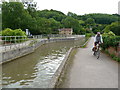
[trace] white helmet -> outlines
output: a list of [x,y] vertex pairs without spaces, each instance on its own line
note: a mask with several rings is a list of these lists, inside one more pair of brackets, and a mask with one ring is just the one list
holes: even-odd
[[100,32],[97,32],[97,34],[100,34]]

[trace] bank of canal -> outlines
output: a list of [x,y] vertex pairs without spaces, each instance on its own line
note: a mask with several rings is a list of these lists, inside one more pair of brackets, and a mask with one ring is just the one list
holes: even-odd
[[48,88],[49,83],[52,78],[52,77],[60,65],[64,58],[67,52],[70,48],[75,46],[77,45],[81,45],[85,42],[85,38],[81,38],[80,40],[62,41],[60,42],[48,43],[41,46],[32,53],[26,56],[19,58],[18,59],[8,63],[3,64],[2,72],[3,76],[3,88]]

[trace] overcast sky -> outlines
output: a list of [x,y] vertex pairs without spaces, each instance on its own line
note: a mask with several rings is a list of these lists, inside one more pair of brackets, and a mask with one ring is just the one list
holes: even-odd
[[61,11],[66,14],[68,13],[66,12],[70,12],[69,11],[77,14],[80,15],[91,13],[102,13],[113,14],[118,13],[118,3],[120,0],[33,0],[36,1],[38,4],[38,8],[39,10],[50,9],[48,10],[52,9],[56,10]]

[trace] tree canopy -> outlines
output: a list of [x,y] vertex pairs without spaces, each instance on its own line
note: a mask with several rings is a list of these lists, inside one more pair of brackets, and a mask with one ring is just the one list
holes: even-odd
[[80,18],[78,19],[87,20],[89,18],[93,18],[95,21],[95,23],[100,24],[111,24],[113,22],[118,21],[118,17],[119,19],[120,17],[119,15],[117,15],[103,14],[99,13],[96,13],[92,14],[88,14],[81,16],[77,16]]
[[[84,34],[87,32],[91,32],[90,30],[90,26],[92,28],[92,32],[97,33],[95,32],[99,32],[97,31],[103,32],[108,30],[111,31],[117,35],[120,35],[119,31],[118,30],[120,27],[118,22],[120,19],[120,15],[116,14],[110,15],[111,14],[106,14],[98,13],[92,14],[78,15],[74,13],[70,12],[66,13],[68,14],[66,15],[60,11],[54,10],[53,9],[49,10],[37,10],[36,7],[37,3],[33,2],[34,3],[30,3],[24,2],[26,3],[16,2],[3,2],[2,5],[2,30],[4,30],[6,28],[10,28],[14,30],[19,28],[25,31],[25,29],[29,29],[30,33],[35,35],[38,34],[58,34],[58,29],[63,28],[73,28],[73,33],[76,34]],[[1,17],[1,13],[0,15]]]
[[116,35],[120,35],[120,22],[114,22],[111,24],[106,26],[104,30],[104,32],[108,32],[111,31]]

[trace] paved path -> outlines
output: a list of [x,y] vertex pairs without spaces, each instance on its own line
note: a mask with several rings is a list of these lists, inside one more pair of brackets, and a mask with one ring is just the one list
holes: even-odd
[[111,58],[106,55],[102,53],[100,58],[99,60],[95,58],[92,54],[91,47],[92,49],[93,43],[93,39],[92,37],[88,44],[87,48],[79,48],[77,54],[76,54],[72,64],[71,66],[72,66],[70,70],[67,71],[67,75],[65,75],[65,79],[66,78],[62,84],[61,88],[118,88],[118,64],[117,62],[112,60]]

